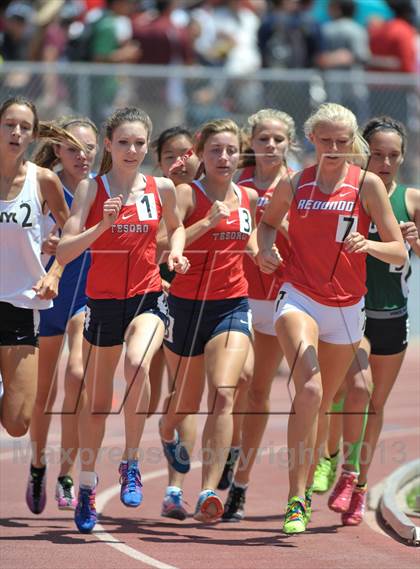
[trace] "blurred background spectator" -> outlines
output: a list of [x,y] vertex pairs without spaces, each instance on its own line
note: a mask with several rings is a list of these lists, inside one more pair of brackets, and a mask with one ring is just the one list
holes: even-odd
[[317,57],[322,48],[321,29],[319,23],[315,20],[311,11],[312,5],[312,0],[272,0],[271,7],[263,18],[258,34],[258,41],[264,67],[285,68],[306,68],[313,67]]
[[370,22],[369,29],[369,37],[372,56],[370,68],[374,70],[400,72],[415,72],[416,68],[416,40],[417,32],[414,26],[415,18],[415,11],[411,0],[387,0],[387,3],[393,12],[394,16],[387,20],[374,19]]
[[369,60],[370,54],[367,30],[354,19],[356,6],[354,0],[329,0],[329,13],[331,20],[323,23],[321,27],[322,44],[323,48],[316,60],[319,67],[324,71],[333,70],[347,72],[346,78],[349,82],[341,83],[337,81],[333,77],[325,76],[325,82],[326,98],[340,103],[355,112],[360,122],[366,121],[369,115],[368,102],[368,89],[358,74]]
[[2,21],[2,29],[0,37],[0,54],[2,60],[17,61],[21,61],[30,59],[29,46],[29,41],[34,30],[32,23],[34,12],[32,7],[29,3],[23,2],[12,2],[6,8]]

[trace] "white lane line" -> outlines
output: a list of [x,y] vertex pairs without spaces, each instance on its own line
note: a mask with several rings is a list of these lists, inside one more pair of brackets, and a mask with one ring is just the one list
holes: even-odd
[[[94,535],[111,547],[128,556],[145,564],[145,565],[159,569],[180,569],[174,566],[169,565],[147,555],[132,547],[125,544],[106,531],[102,525],[98,523],[95,530]],[[96,497],[97,511],[102,512],[109,501],[119,494],[120,490],[120,484],[107,488]],[[376,521],[376,516],[375,512],[367,511],[364,520],[371,529],[382,536],[391,537],[383,531]],[[418,434],[418,428],[408,428],[410,429],[395,430],[382,433],[381,439],[387,439],[395,437],[395,434],[409,436],[407,435]],[[142,481],[144,482],[168,475],[166,468],[147,473],[142,475]],[[191,469],[201,467],[201,461],[196,461],[191,464]],[[267,449],[262,452],[260,456],[267,454],[272,450]],[[285,447],[277,447],[277,451]]]
[[[107,545],[132,558],[139,561],[148,566],[158,569],[178,569],[177,567],[167,564],[147,555],[136,549],[127,545],[116,538],[111,534],[105,531],[104,527],[99,522],[95,528],[94,536],[107,543]],[[105,508],[106,504],[120,492],[120,484],[109,488],[98,495],[96,499],[97,509],[100,513]],[[146,473],[142,475],[142,481],[145,482],[167,475],[168,471],[167,468]],[[191,469],[201,467],[201,461],[196,461],[191,464]]]

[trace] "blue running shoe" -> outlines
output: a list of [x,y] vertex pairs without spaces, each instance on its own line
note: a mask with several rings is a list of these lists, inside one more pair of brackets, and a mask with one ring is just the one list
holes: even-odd
[[179,435],[177,430],[175,430],[175,441],[171,442],[167,442],[161,439],[163,450],[169,464],[174,470],[182,474],[188,473],[190,469],[190,458],[187,450],[184,446],[179,439]]
[[128,507],[136,507],[140,505],[143,498],[141,478],[140,472],[138,468],[138,460],[134,460],[127,463],[120,463],[119,469],[121,489],[120,494],[120,499],[123,504]]
[[75,522],[77,527],[81,533],[91,533],[96,523],[97,519],[96,504],[95,506],[96,488],[79,487],[78,501],[75,512]]
[[182,489],[178,491],[172,491],[166,494],[163,501],[161,515],[164,517],[180,520],[185,520],[187,516],[187,513],[183,505],[183,494]]
[[221,500],[213,490],[208,490],[200,494],[193,517],[198,521],[206,523],[210,523],[218,521],[222,517],[224,510],[223,502]]

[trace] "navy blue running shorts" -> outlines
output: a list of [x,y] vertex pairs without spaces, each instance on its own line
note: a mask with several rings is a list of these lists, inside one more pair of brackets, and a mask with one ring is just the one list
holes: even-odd
[[195,300],[179,298],[168,294],[169,321],[164,340],[165,346],[174,353],[187,357],[203,354],[207,343],[212,338],[222,333],[234,331],[239,332],[251,337],[251,313],[247,297],[236,298],[223,300]]
[[91,344],[103,347],[107,347],[124,344],[125,331],[134,318],[142,314],[149,313],[153,314],[160,318],[166,327],[168,320],[166,299],[164,293],[160,291],[158,292],[150,292],[144,295],[139,295],[126,299],[88,299],[86,310],[84,328],[84,337]]

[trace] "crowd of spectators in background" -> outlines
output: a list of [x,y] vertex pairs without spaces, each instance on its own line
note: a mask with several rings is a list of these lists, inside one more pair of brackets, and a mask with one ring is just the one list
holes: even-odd
[[2,3],[0,10],[0,61],[79,61],[151,64],[191,64],[222,67],[233,75],[249,74],[261,68],[295,68],[346,69],[357,68],[414,73],[417,69],[419,2],[413,0],[91,0],[14,0]]
[[[418,26],[420,22],[420,0],[32,0],[13,0],[0,2],[0,64],[20,61],[45,62],[92,62],[98,64],[95,74],[75,70],[74,74],[31,72],[29,67],[9,66],[7,73],[0,74],[0,93],[10,95],[22,94],[35,100],[45,118],[76,112],[89,115],[99,126],[115,106],[137,104],[148,110],[157,132],[175,124],[187,124],[193,128],[214,117],[233,116],[238,120],[261,106],[280,108],[294,117],[298,128],[313,107],[327,100],[341,103],[355,112],[361,122],[376,114],[389,114],[407,124],[414,132],[418,127],[415,117],[420,103],[417,90],[410,87],[401,92],[393,83],[368,85],[360,75],[365,70],[413,74],[420,70]],[[121,66],[100,75],[101,63],[117,64],[165,65],[168,70],[157,78],[145,75],[144,68],[137,74],[123,71]],[[206,72],[192,74],[188,81],[176,71],[170,73],[168,65],[200,66]],[[283,71],[282,79],[262,81],[254,76],[261,68]],[[290,70],[313,70],[302,79],[289,77]],[[346,80],[335,80],[338,71]]]

